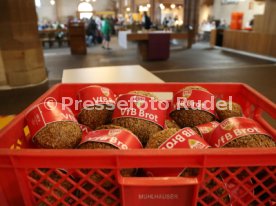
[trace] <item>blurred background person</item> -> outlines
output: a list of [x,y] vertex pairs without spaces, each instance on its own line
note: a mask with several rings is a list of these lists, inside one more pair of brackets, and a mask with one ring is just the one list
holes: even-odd
[[148,13],[146,12],[143,13],[142,21],[142,25],[144,29],[149,30],[152,24],[150,17],[146,14]]
[[103,41],[102,48],[105,49],[110,50],[111,48],[110,49],[111,34],[112,30],[110,20],[110,18],[104,18],[102,22],[102,26],[101,30],[103,35]]
[[91,17],[86,30],[87,40],[87,45],[91,46],[91,45],[96,43],[96,36],[97,26],[96,21],[92,18],[94,17]]

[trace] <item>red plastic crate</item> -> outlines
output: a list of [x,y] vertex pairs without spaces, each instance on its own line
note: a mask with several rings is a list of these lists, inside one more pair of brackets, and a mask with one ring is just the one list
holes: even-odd
[[[196,205],[273,205],[276,200],[276,148],[259,149],[218,149],[196,150],[185,149],[169,150],[151,150],[147,149],[123,151],[117,150],[59,150],[27,149],[28,145],[25,140],[27,134],[24,113],[37,103],[41,103],[48,97],[53,97],[60,101],[63,96],[75,98],[78,90],[91,84],[60,84],[55,86],[43,95],[14,119],[12,123],[2,130],[0,134],[0,205],[114,205]],[[134,90],[145,90],[153,92],[175,92],[186,86],[193,85],[203,86],[222,99],[233,95],[233,101],[240,103],[246,116],[254,119],[258,122],[275,138],[276,130],[263,117],[263,113],[268,114],[273,125],[276,118],[276,105],[245,84],[235,83],[178,83],[134,84],[99,84],[110,88],[118,94]],[[123,168],[180,168],[195,168],[198,174],[193,177],[122,177],[119,171]],[[231,188],[225,185],[225,181],[235,183]],[[70,168],[67,173],[63,173],[59,168]],[[76,174],[79,178],[74,178]]]

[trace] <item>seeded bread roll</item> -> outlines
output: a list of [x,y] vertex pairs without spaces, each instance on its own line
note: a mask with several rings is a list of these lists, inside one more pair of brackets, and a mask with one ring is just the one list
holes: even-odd
[[[220,121],[222,121],[228,118],[233,117],[239,117],[243,116],[242,111],[242,109],[240,105],[234,102],[232,102],[232,105],[228,102],[225,101],[226,105],[223,107],[216,107],[216,112],[218,116]],[[230,105],[231,107],[231,108],[229,107]]]
[[[111,149],[118,150],[121,149],[108,142],[94,141],[92,141],[88,138],[86,138],[90,136],[86,136],[83,140],[78,147],[78,149]],[[105,127],[109,127],[108,129],[104,129],[102,126],[102,130],[107,130],[109,132],[116,130],[120,130],[118,131],[122,132],[122,130],[129,131],[127,132],[133,136],[129,136],[132,137],[134,137],[133,133],[130,132],[130,131],[120,127],[112,125],[111,127],[110,125],[108,126],[106,125]],[[135,175],[136,171],[136,169],[124,169],[120,171],[123,176],[131,176]],[[96,132],[98,131],[94,131],[91,133]],[[101,137],[102,134],[98,136]],[[138,138],[136,137],[135,137],[136,139]],[[99,130],[98,132],[100,132]],[[104,132],[106,131],[102,131]]]
[[56,121],[58,122],[53,122],[48,124],[37,133],[33,138],[34,143],[39,147],[41,148],[52,149],[68,149],[75,148],[80,142],[82,138],[82,132],[80,127],[77,123],[69,121]]
[[[170,116],[181,128],[188,127],[194,127],[200,124],[203,124],[209,122],[216,120],[215,119],[214,115],[202,110],[197,110],[187,109],[189,110],[183,109],[179,109],[181,110],[176,110],[172,112],[171,112]],[[184,90],[199,90],[203,91],[208,92],[208,90],[202,87],[198,86],[187,86],[189,87],[185,87]]]
[[179,129],[173,128],[170,128],[163,130],[156,133],[152,135],[148,142],[146,146],[146,148],[157,148],[170,137],[176,133]]
[[177,123],[173,120],[165,120],[165,128],[173,128],[180,129],[179,125],[177,125]]
[[215,120],[214,116],[211,114],[205,111],[199,110],[188,110],[182,109],[180,110],[176,110],[171,113],[171,117],[181,128],[188,127],[194,127],[198,125],[210,122]]
[[97,109],[97,105],[95,108],[91,107],[89,107],[86,109],[82,109],[82,110],[78,116],[78,122],[87,126],[93,130],[100,126],[111,123],[113,111],[113,109],[111,110],[110,111],[111,107],[107,105],[101,105],[102,107],[102,109]]
[[[112,124],[120,126],[128,129],[134,133],[140,140],[144,147],[146,145],[150,137],[151,136],[156,133],[162,130],[162,128],[158,125],[152,122],[142,119],[128,117],[125,117],[121,118],[113,119]],[[154,95],[148,92],[144,91],[132,91],[128,93],[130,94],[139,95],[148,97],[158,100],[158,98]]]
[[263,147],[276,147],[276,144],[274,140],[273,140],[269,137],[265,135],[257,134],[253,134],[245,136],[233,140],[222,147],[235,148],[246,148]]

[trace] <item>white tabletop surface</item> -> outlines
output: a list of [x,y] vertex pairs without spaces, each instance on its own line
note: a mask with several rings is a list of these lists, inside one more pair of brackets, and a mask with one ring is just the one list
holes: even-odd
[[[136,83],[163,83],[164,81],[147,70],[139,65],[126,65],[122,66],[115,66],[95,67],[85,68],[67,69],[63,70],[62,83]],[[154,93],[161,99],[166,99],[171,98],[172,94],[168,93]]]
[[105,83],[131,83],[135,82],[144,83],[160,83],[165,82],[144,68],[139,65],[126,65],[124,66],[117,66],[95,67],[88,68],[68,69],[63,70],[62,83],[98,83],[96,82]]

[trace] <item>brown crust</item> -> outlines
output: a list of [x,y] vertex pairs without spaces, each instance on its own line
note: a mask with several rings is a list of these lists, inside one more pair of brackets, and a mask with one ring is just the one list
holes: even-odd
[[[82,149],[116,149],[120,149],[112,145],[107,143],[97,142],[88,141],[84,143],[78,146],[80,147],[77,148]],[[135,172],[136,174],[136,170],[135,168],[132,168],[128,169],[123,169],[120,171],[122,176],[127,177],[134,176]],[[97,180],[102,177],[95,177],[95,175],[93,175],[89,178],[97,178],[95,179],[97,183]]]
[[81,149],[118,149],[118,148],[112,145],[107,143],[97,142],[96,142],[89,141],[85,142],[79,145],[78,148]]
[[198,125],[210,122],[215,120],[215,117],[211,114],[205,111],[199,110],[194,110],[188,109],[190,110],[180,109],[182,110],[177,110],[173,111],[170,115],[173,120],[182,128],[187,127],[194,127]]
[[218,116],[220,121],[222,121],[228,118],[233,117],[239,117],[243,116],[242,112],[242,108],[241,107],[238,103],[232,102],[232,110],[228,109],[227,109],[229,105],[229,102],[225,102],[227,103],[226,109],[225,107],[223,108],[218,109],[216,106],[216,112]]
[[34,143],[39,147],[41,148],[54,149],[68,149],[75,148],[80,142],[82,138],[82,132],[80,127],[77,123],[68,121],[60,121],[58,122],[54,122],[47,125],[36,134],[33,138]]
[[179,125],[177,125],[177,123],[173,120],[165,120],[166,129],[167,128],[173,128],[180,129]]
[[88,110],[92,107],[89,107],[89,109],[84,109],[79,113],[78,118],[79,123],[83,124],[89,127],[93,130],[102,125],[108,124],[112,122],[111,121],[113,112],[113,110],[106,109],[110,107],[108,105],[104,105],[103,104],[104,108],[100,110],[94,109]]
[[265,135],[257,134],[253,134],[245,136],[233,140],[222,147],[235,148],[247,148],[262,147],[266,148],[267,147],[276,147],[276,144],[274,140],[273,140],[269,137]]
[[170,128],[163,130],[152,135],[149,140],[146,146],[146,148],[157,148],[164,143],[167,139],[173,135],[178,131],[179,131],[179,129],[173,128]]
[[210,92],[205,88],[200,86],[194,85],[192,86],[188,86],[183,89],[186,90],[198,90]]
[[143,145],[144,146],[146,145],[150,137],[151,136],[157,132],[161,131],[162,129],[160,126],[152,122],[145,120],[136,118],[126,117],[122,117],[124,118],[113,119],[113,124],[118,125],[125,128],[129,129],[134,134],[137,136]]
[[96,130],[100,130],[111,129],[127,129],[113,124],[108,124],[106,125],[102,125],[96,128]]

